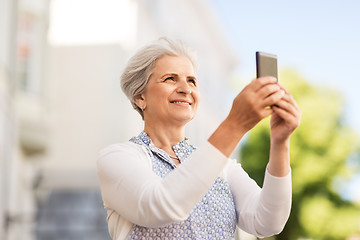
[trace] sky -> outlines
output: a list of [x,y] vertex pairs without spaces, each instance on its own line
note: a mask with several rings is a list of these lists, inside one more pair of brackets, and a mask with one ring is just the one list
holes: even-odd
[[[344,113],[346,123],[352,127],[360,134],[360,18],[360,1],[354,0],[335,1],[331,0],[326,1],[322,0],[315,1],[311,0],[294,1],[276,0],[271,1],[263,0],[250,1],[240,0],[210,0],[219,19],[231,44],[239,57],[239,62],[236,72],[243,79],[252,79],[255,75],[255,51],[261,51],[276,54],[278,58],[278,64],[279,70],[288,67],[294,69],[312,85],[330,87],[339,91],[345,100]],[[360,184],[360,174],[347,185],[346,189],[342,189],[342,194],[346,199],[360,200],[360,192],[357,188]]]
[[360,134],[360,77],[359,71],[360,67],[360,1],[314,1],[304,0],[295,2],[275,0],[271,1],[261,0],[252,1],[236,0],[211,0],[216,14],[239,58],[237,73],[244,78],[252,79],[255,75],[255,51],[262,51],[277,54],[279,70],[286,67],[291,67],[303,76],[311,84],[335,88],[342,93],[345,100],[345,120]]

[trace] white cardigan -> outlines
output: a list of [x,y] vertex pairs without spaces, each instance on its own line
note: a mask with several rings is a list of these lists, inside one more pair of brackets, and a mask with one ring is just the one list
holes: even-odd
[[274,177],[266,171],[264,183],[262,189],[253,181],[236,161],[229,159],[208,142],[203,143],[185,162],[180,165],[164,178],[157,176],[152,170],[152,162],[144,146],[130,142],[126,143],[113,144],[100,151],[97,166],[98,173],[104,206],[107,210],[107,217],[109,232],[113,240],[119,240],[128,239],[133,224],[148,227],[160,227],[174,222],[183,221],[187,219],[191,211],[202,198],[218,177],[228,182],[235,202],[237,217],[237,226],[245,231],[258,237],[270,236],[281,232],[290,214],[291,202],[291,173],[284,177]]

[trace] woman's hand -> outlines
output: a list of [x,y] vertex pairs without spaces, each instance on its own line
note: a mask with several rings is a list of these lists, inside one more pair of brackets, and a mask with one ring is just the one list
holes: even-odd
[[[274,113],[275,109],[271,107],[279,102],[284,97],[285,93],[285,89],[281,87],[277,82],[275,78],[271,77],[260,77],[262,78],[255,79],[242,90],[238,96],[234,99],[232,108],[227,119],[236,123],[237,126],[246,132],[253,128],[258,122],[265,118]],[[283,102],[281,105],[285,105]]]
[[294,99],[290,93],[280,83],[279,85],[286,94],[270,108],[274,111],[271,118],[271,140],[273,144],[283,143],[289,140],[289,138],[292,133],[300,124],[301,112]]
[[232,107],[228,116],[209,138],[209,142],[224,154],[224,155],[229,156],[235,148],[245,133],[254,127],[258,122],[274,113],[275,110],[270,107],[280,101],[284,97],[285,92],[273,77],[264,77],[255,79],[242,90],[233,101]]
[[274,111],[272,115],[270,124],[271,132],[270,156],[267,170],[274,176],[281,177],[285,176],[289,173],[290,165],[290,144],[289,142],[290,136],[293,132],[300,124],[301,112],[295,101],[289,92],[280,84],[279,85],[285,93],[285,95],[271,107]]

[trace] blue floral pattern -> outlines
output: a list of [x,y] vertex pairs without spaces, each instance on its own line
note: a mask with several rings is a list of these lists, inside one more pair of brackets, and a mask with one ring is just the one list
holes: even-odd
[[[171,224],[167,226],[158,228],[150,228],[139,226],[134,224],[130,235],[130,239],[137,240],[177,239],[233,239],[236,225],[236,214],[234,202],[228,183],[218,177],[212,186],[202,199],[195,207],[187,220],[180,222]],[[130,141],[145,146],[152,160],[152,168],[155,174],[163,178],[167,176],[176,166],[167,153],[154,145],[148,135],[143,130],[137,137],[133,137]],[[189,144],[186,139],[174,145],[173,149],[181,163],[196,149],[193,145]]]

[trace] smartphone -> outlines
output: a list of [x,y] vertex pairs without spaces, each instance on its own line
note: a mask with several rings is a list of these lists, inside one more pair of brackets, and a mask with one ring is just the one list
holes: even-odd
[[257,51],[256,54],[256,66],[257,78],[267,76],[272,76],[278,79],[277,57],[276,55],[262,52]]

